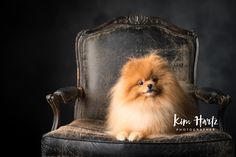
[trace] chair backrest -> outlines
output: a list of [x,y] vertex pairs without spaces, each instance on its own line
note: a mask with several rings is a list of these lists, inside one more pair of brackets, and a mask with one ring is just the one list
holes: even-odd
[[77,86],[82,86],[85,91],[85,98],[76,102],[75,109],[75,119],[82,118],[101,119],[105,119],[106,110],[108,103],[107,93],[119,76],[119,73],[122,66],[127,60],[128,57],[132,57],[146,55],[149,51],[153,51],[167,59],[176,75],[179,80],[194,84],[196,83],[198,50],[198,41],[197,37],[194,33],[180,28],[160,18],[143,16],[137,15],[139,16],[130,16],[120,17],[106,23],[94,29],[86,30],[80,32],[77,37],[76,42],[77,78]]

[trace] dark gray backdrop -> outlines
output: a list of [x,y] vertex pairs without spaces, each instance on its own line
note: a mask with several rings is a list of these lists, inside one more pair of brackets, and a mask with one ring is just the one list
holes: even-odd
[[[225,119],[226,130],[235,138],[236,136],[236,114],[234,100],[236,98],[235,75],[236,58],[235,29],[236,25],[235,18],[235,5],[234,1],[206,0],[187,1],[155,0],[139,0],[133,1],[103,0],[85,0],[87,1],[49,2],[10,2],[4,6],[6,10],[3,14],[4,18],[2,33],[4,35],[3,50],[4,57],[2,59],[4,75],[1,75],[4,79],[3,85],[6,89],[2,103],[4,107],[3,111],[3,130],[7,132],[8,141],[12,141],[11,145],[5,144],[5,148],[14,147],[14,151],[7,152],[14,155],[14,153],[28,155],[30,151],[34,152],[34,156],[40,156],[40,141],[42,134],[50,130],[52,122],[52,112],[45,100],[45,95],[53,91],[58,88],[70,85],[75,85],[76,81],[76,66],[74,48],[74,43],[76,35],[80,30],[94,27],[113,18],[123,15],[139,14],[162,17],[175,24],[186,29],[197,32],[200,42],[199,70],[198,71],[198,85],[201,87],[213,87],[221,90],[231,95],[233,101],[226,112]],[[73,117],[73,104],[63,106],[63,120],[64,124],[69,122]],[[210,115],[215,114],[216,106],[212,105],[201,104],[200,109]]]

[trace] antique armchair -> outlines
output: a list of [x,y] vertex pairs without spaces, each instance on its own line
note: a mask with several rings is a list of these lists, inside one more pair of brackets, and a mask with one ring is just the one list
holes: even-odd
[[[223,131],[222,121],[225,110],[230,101],[230,96],[226,95],[219,91],[209,88],[197,88],[196,86],[199,45],[197,35],[193,32],[182,29],[157,17],[138,16],[134,16],[120,17],[110,21],[96,28],[88,30],[84,30],[79,33],[76,39],[77,82],[76,87],[68,87],[59,89],[52,94],[47,95],[46,99],[51,106],[54,114],[54,118],[52,131],[43,135],[42,140],[42,156],[78,156],[82,157],[95,156],[173,156],[234,156],[234,148],[231,136]],[[195,98],[210,104],[216,104],[219,108],[218,114],[219,124],[219,128],[214,131],[198,131],[185,133],[172,136],[166,138],[162,137],[151,140],[144,140],[137,142],[119,141],[107,135],[104,131],[104,118],[106,114],[106,108],[108,104],[107,93],[110,88],[117,79],[122,64],[131,56],[138,56],[146,54],[150,50],[155,50],[160,55],[166,58],[169,62],[178,79],[194,86],[191,93]],[[67,125],[60,127],[60,103],[75,102],[74,113],[74,121]]]

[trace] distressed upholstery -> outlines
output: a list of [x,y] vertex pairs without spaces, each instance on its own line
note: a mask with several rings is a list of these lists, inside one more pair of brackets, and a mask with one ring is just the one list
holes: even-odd
[[166,156],[223,156],[232,152],[232,147],[230,147],[232,144],[231,137],[227,134],[216,129],[213,131],[199,131],[186,133],[165,137],[160,137],[150,140],[144,140],[140,142],[122,142],[118,141],[107,135],[104,131],[104,125],[103,121],[99,120],[76,120],[69,124],[70,125],[63,126],[56,130],[44,135],[43,146],[46,152],[42,152],[49,156],[54,155],[82,156],[80,157],[89,156],[124,156],[122,157],[131,156],[158,156],[156,155]]
[[[54,118],[53,131],[43,135],[42,140],[42,156],[77,156],[81,157],[104,156],[120,156],[125,157],[134,156],[214,156],[234,156],[234,148],[231,136],[221,130],[216,129],[213,131],[194,131],[175,135],[158,137],[154,139],[145,139],[138,142],[118,141],[112,137],[108,136],[105,131],[104,121],[108,102],[107,93],[118,77],[121,66],[127,61],[128,57],[135,57],[145,55],[151,51],[160,55],[166,59],[175,73],[178,80],[196,86],[198,51],[198,40],[195,33],[182,29],[157,17],[136,16],[118,17],[96,28],[88,30],[81,31],[76,38],[77,83],[77,87],[61,89],[47,96],[47,100],[52,107],[54,114]],[[199,99],[209,103],[224,104],[224,111],[227,105],[230,101],[230,97],[218,92],[212,94],[211,90],[206,90],[202,89],[196,91],[196,95],[195,100]],[[59,103],[62,102],[66,103],[70,101],[75,101],[74,121],[67,125],[57,128],[59,124],[60,114]]]

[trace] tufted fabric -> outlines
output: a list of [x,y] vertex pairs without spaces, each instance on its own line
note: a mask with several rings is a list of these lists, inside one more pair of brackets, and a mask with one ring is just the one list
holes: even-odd
[[132,19],[128,22],[122,17],[107,23],[95,29],[83,31],[79,32],[76,42],[77,69],[78,73],[77,80],[78,78],[77,85],[83,87],[86,95],[85,99],[76,104],[75,114],[75,118],[104,119],[108,102],[107,95],[108,91],[115,82],[119,76],[119,72],[122,65],[126,62],[129,57],[133,57],[142,56],[149,53],[151,51],[158,54],[167,60],[179,80],[189,83],[195,83],[195,73],[197,60],[196,35],[193,33],[182,29],[168,23],[161,19],[157,18],[153,21],[147,17],[142,17],[145,21],[138,23],[134,21],[137,19]]
[[43,136],[42,143],[42,156],[77,156],[82,157],[99,156],[120,156],[124,157],[129,156],[176,156],[224,156],[227,154],[228,157],[233,156],[232,137],[226,133],[217,130],[213,131],[200,131],[185,133],[177,135],[158,137],[154,139],[150,140],[143,140],[139,142],[127,142],[129,141],[122,142],[118,141],[111,137],[106,134],[104,130],[104,125],[103,121],[95,120],[76,120],[69,124],[70,125],[63,126],[56,130],[48,133]]

